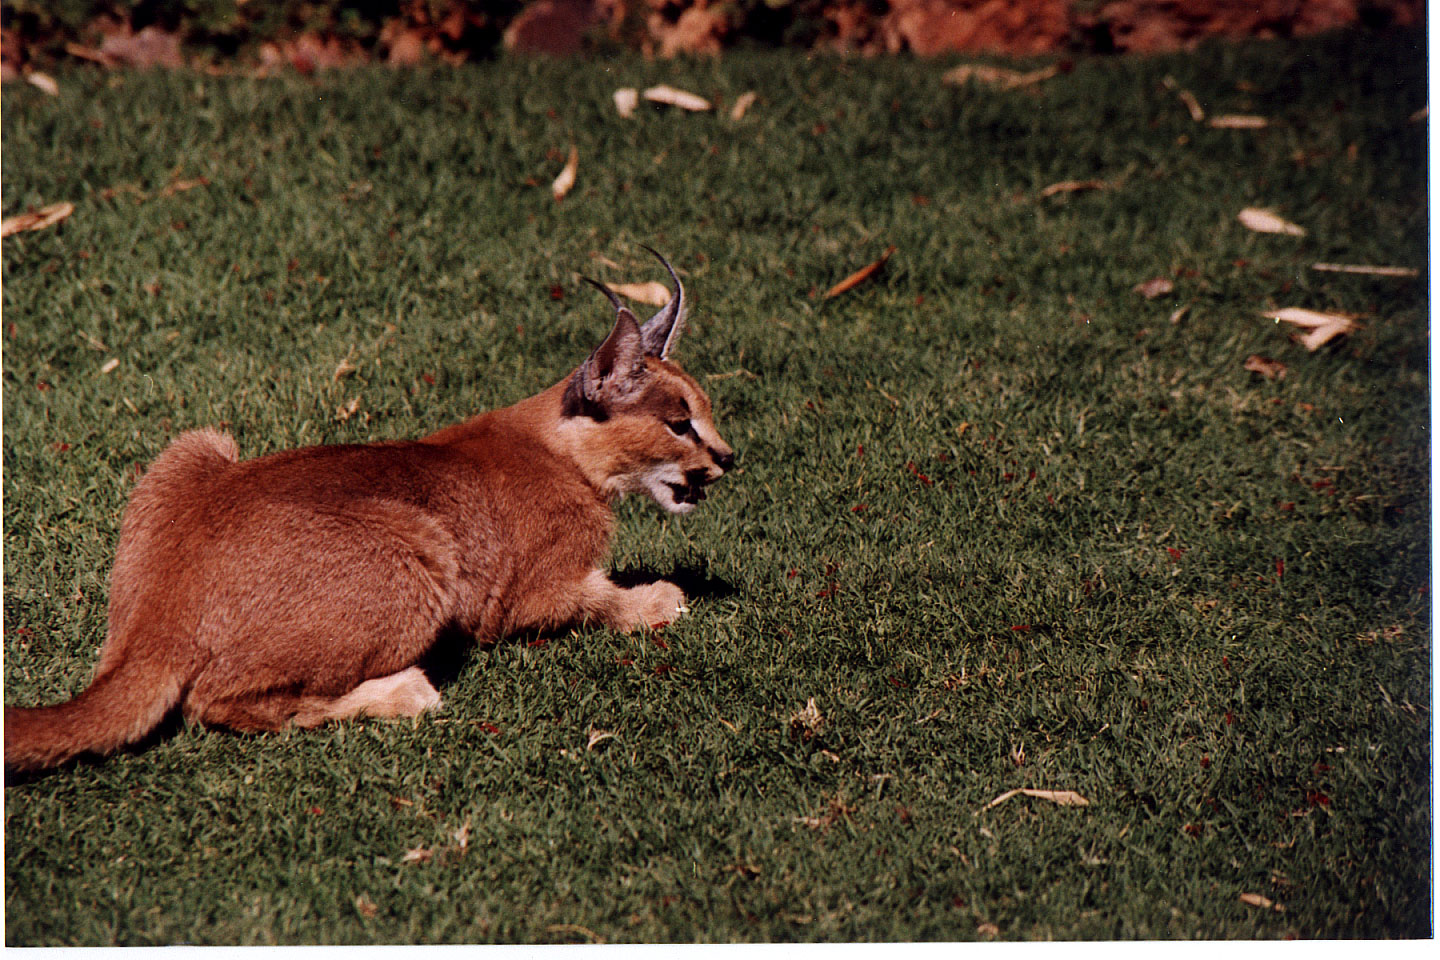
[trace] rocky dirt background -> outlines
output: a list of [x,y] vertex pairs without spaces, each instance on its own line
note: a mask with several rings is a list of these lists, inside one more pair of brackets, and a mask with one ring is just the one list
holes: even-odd
[[189,66],[212,70],[293,68],[303,73],[376,61],[408,67],[431,61],[458,63],[508,52],[562,56],[632,49],[650,56],[714,55],[739,45],[787,46],[858,55],[907,53],[920,56],[968,53],[1035,55],[1062,53],[1161,52],[1185,49],[1209,37],[1264,37],[1300,35],[1347,27],[1413,26],[1425,20],[1424,0],[528,0],[388,0],[265,3],[260,0],[14,0],[0,8],[0,61],[6,81],[69,59],[112,67]]

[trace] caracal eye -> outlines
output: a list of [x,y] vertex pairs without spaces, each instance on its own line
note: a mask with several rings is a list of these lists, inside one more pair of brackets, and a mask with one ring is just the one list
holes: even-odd
[[666,421],[666,427],[671,433],[678,437],[686,437],[692,430],[692,425],[690,419],[680,419],[682,420]]

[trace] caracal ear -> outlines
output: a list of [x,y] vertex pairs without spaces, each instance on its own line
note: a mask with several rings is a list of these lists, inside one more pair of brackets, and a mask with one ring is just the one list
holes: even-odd
[[575,373],[566,397],[581,401],[579,408],[566,411],[572,414],[583,413],[601,420],[610,406],[637,398],[647,377],[641,331],[637,320],[629,310],[621,307],[611,332]]
[[676,273],[666,259],[652,248],[642,245],[660,261],[670,275],[675,288],[670,299],[641,329],[645,354],[660,359],[666,359],[685,327],[685,307],[683,287]]

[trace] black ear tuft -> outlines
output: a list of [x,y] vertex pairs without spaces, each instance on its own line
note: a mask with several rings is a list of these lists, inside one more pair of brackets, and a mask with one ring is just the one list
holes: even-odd
[[686,304],[683,287],[678,276],[666,259],[650,247],[645,246],[661,263],[669,274],[675,287],[670,299],[642,328],[644,348],[647,355],[661,359],[666,359],[685,327]]

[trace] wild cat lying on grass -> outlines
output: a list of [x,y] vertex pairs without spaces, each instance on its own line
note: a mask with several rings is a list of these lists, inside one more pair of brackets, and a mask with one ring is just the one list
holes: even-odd
[[459,629],[484,639],[589,620],[627,631],[670,621],[686,611],[682,590],[666,580],[623,589],[599,567],[613,531],[612,501],[627,493],[645,493],[670,513],[687,514],[735,461],[712,421],[711,402],[696,381],[667,359],[685,324],[684,292],[676,273],[660,258],[676,287],[668,302],[643,326],[608,288],[592,280],[618,310],[611,333],[574,372],[549,389],[507,408],[484,413],[417,441],[312,447],[240,462],[233,438],[210,428],[183,433],[159,456],[136,486],[125,513],[110,588],[108,633],[92,685],[69,703],[37,708],[5,707],[5,766],[18,771],[55,766],[83,753],[105,753],[143,738],[178,706],[188,721],[248,731],[277,730],[291,723],[304,727],[352,715],[413,716],[438,705],[441,698],[417,663],[444,630]]

